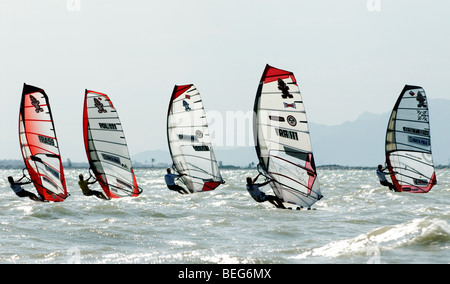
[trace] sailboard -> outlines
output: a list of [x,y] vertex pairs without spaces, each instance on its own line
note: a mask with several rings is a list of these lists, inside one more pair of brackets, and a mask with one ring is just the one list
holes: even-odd
[[266,65],[257,92],[254,105],[254,134],[256,151],[259,159],[258,170],[267,178],[271,180],[270,184],[273,191],[284,203],[286,208],[309,208],[317,201],[322,198],[315,165],[306,113],[299,87],[293,73]]
[[424,89],[418,86],[406,85],[402,91],[392,111],[387,128],[385,145],[386,161],[388,168],[391,173],[391,178],[393,183],[397,190],[401,192],[424,193],[429,192],[437,182],[435,170],[432,156],[430,130],[428,102]]
[[142,191],[137,183],[129,153],[127,144],[122,126],[117,111],[109,97],[105,94],[93,91],[87,90],[85,92],[83,119],[83,128],[85,148],[90,167],[103,190],[107,198],[137,197]]
[[61,202],[65,200],[68,195],[58,141],[56,135],[54,123],[48,97],[44,90],[30,85],[24,84],[19,114],[19,137],[22,155],[31,180],[39,194],[45,201]]
[[224,182],[219,169],[212,145],[205,112],[202,100],[199,92],[193,84],[177,86],[175,86],[169,104],[167,119],[167,136],[169,148],[175,170],[180,174],[182,174],[181,179],[191,193],[196,192],[201,192],[213,190]]

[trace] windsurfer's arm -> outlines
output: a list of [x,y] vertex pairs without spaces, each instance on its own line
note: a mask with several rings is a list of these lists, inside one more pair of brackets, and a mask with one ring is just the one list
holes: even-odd
[[260,172],[253,180],[253,183],[255,183],[261,174]]
[[259,186],[264,186],[270,183],[272,180],[269,180],[263,183],[259,184]]
[[[88,184],[93,184],[97,182],[96,176],[95,178],[92,174],[91,172],[90,175],[88,179],[86,180]],[[89,179],[90,181],[92,177],[93,179],[93,181],[89,182]]]
[[389,167],[387,167],[383,169],[383,171],[387,169],[388,171],[387,175],[388,174],[394,174],[399,173],[395,171],[391,171],[387,168]]
[[[15,182],[15,183],[20,185],[31,184],[32,182],[32,180],[31,179],[27,177],[25,173],[23,173],[23,175],[20,179]],[[20,182],[25,178],[27,178],[28,181],[24,182]]]
[[386,167],[381,170],[383,171],[388,170],[388,174],[395,174],[399,172],[394,171],[390,171],[387,165]]

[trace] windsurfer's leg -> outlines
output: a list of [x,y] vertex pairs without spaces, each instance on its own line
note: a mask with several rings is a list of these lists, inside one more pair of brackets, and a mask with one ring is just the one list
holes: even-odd
[[91,190],[87,193],[83,195],[88,196],[94,196],[98,198],[107,200],[108,198],[101,192],[95,190]]
[[173,191],[176,191],[181,194],[188,194],[189,192],[182,187],[178,185],[175,184],[175,185],[168,186],[169,189]]
[[396,188],[392,183],[389,183],[389,187],[391,191],[398,192],[399,192]]
[[43,198],[40,198],[33,194],[32,195],[34,196],[29,196],[30,199],[37,202],[44,202]]
[[388,184],[391,184],[386,181],[380,181],[380,183],[382,186],[389,187],[391,189],[390,185]]
[[396,192],[397,192],[397,191],[394,185],[391,183],[387,181],[380,181],[380,184],[384,186],[389,187],[390,190]]
[[98,198],[107,200],[108,198],[101,192],[97,191],[93,191],[91,190],[92,193]]
[[285,209],[286,209],[282,202],[278,197],[271,195],[266,195],[266,200],[270,202],[272,204],[278,208]]
[[278,207],[276,208],[286,209],[286,208],[281,200],[277,197],[276,197],[275,201],[278,205]]
[[180,186],[176,185],[177,189],[177,191],[181,194],[189,194],[189,192],[187,190]]
[[25,190],[23,190],[19,193],[21,193],[20,197],[27,197],[32,200],[34,201],[41,202],[43,201],[43,198],[40,198],[33,193],[29,192]]

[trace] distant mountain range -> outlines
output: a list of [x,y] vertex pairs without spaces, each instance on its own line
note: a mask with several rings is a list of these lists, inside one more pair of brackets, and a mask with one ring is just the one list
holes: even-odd
[[[384,164],[385,159],[384,148],[386,128],[391,113],[377,114],[364,112],[357,120],[333,126],[310,123],[310,130],[316,165],[331,165],[373,167],[379,164]],[[433,155],[435,165],[450,165],[450,100],[442,99],[429,99],[430,110],[431,136]],[[224,147],[215,147],[216,158],[224,165],[232,165],[246,167],[252,163],[258,163],[254,147],[236,147],[231,149]],[[143,152],[133,156],[133,160],[142,164],[151,165],[154,158],[154,166],[172,164],[171,159],[168,151],[158,150]]]
[[[364,112],[357,120],[334,126],[329,126],[313,123],[309,124],[316,164],[320,166],[327,165],[336,165],[354,167],[374,167],[379,164],[384,164],[385,159],[384,148],[386,128],[390,113],[378,114]],[[450,165],[450,100],[442,99],[429,99],[430,110],[431,136],[433,156],[435,165]],[[216,157],[222,166],[231,165],[241,167],[255,166],[258,162],[255,149],[252,145],[251,147],[214,147]],[[172,164],[171,158],[168,150],[154,150],[139,153],[132,156],[134,167],[150,166],[159,167],[166,167]],[[23,161],[0,160],[0,166],[23,166]],[[88,167],[87,163],[81,164],[72,163],[74,167]]]
[[[310,130],[314,154],[315,154],[316,164],[320,165],[329,164],[334,164],[346,166],[375,166],[378,164],[384,164],[385,158],[385,152],[384,147],[387,124],[389,119],[390,113],[380,114],[376,114],[365,112],[356,120],[352,122],[348,122],[335,126],[327,126],[310,123]],[[430,126],[433,157],[435,165],[450,165],[450,100],[440,99],[429,99],[430,111]]]

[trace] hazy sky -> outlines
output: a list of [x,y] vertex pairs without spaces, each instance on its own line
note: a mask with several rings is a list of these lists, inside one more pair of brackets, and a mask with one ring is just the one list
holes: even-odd
[[167,149],[166,132],[166,116],[169,99],[174,85],[193,83],[200,90],[207,112],[231,113],[251,111],[259,81],[266,64],[294,72],[300,86],[309,120],[316,123],[332,125],[355,119],[363,112],[389,113],[405,84],[423,85],[429,98],[450,98],[446,84],[450,77],[450,35],[450,0],[368,0],[375,5],[369,5],[367,0],[164,0],[0,0],[0,92],[2,100],[0,143],[0,159],[21,159],[18,141],[18,114],[23,82],[45,89],[49,96],[63,160],[86,161],[82,133],[82,110],[85,88],[107,93],[115,105],[121,118],[131,154],[153,149]]

